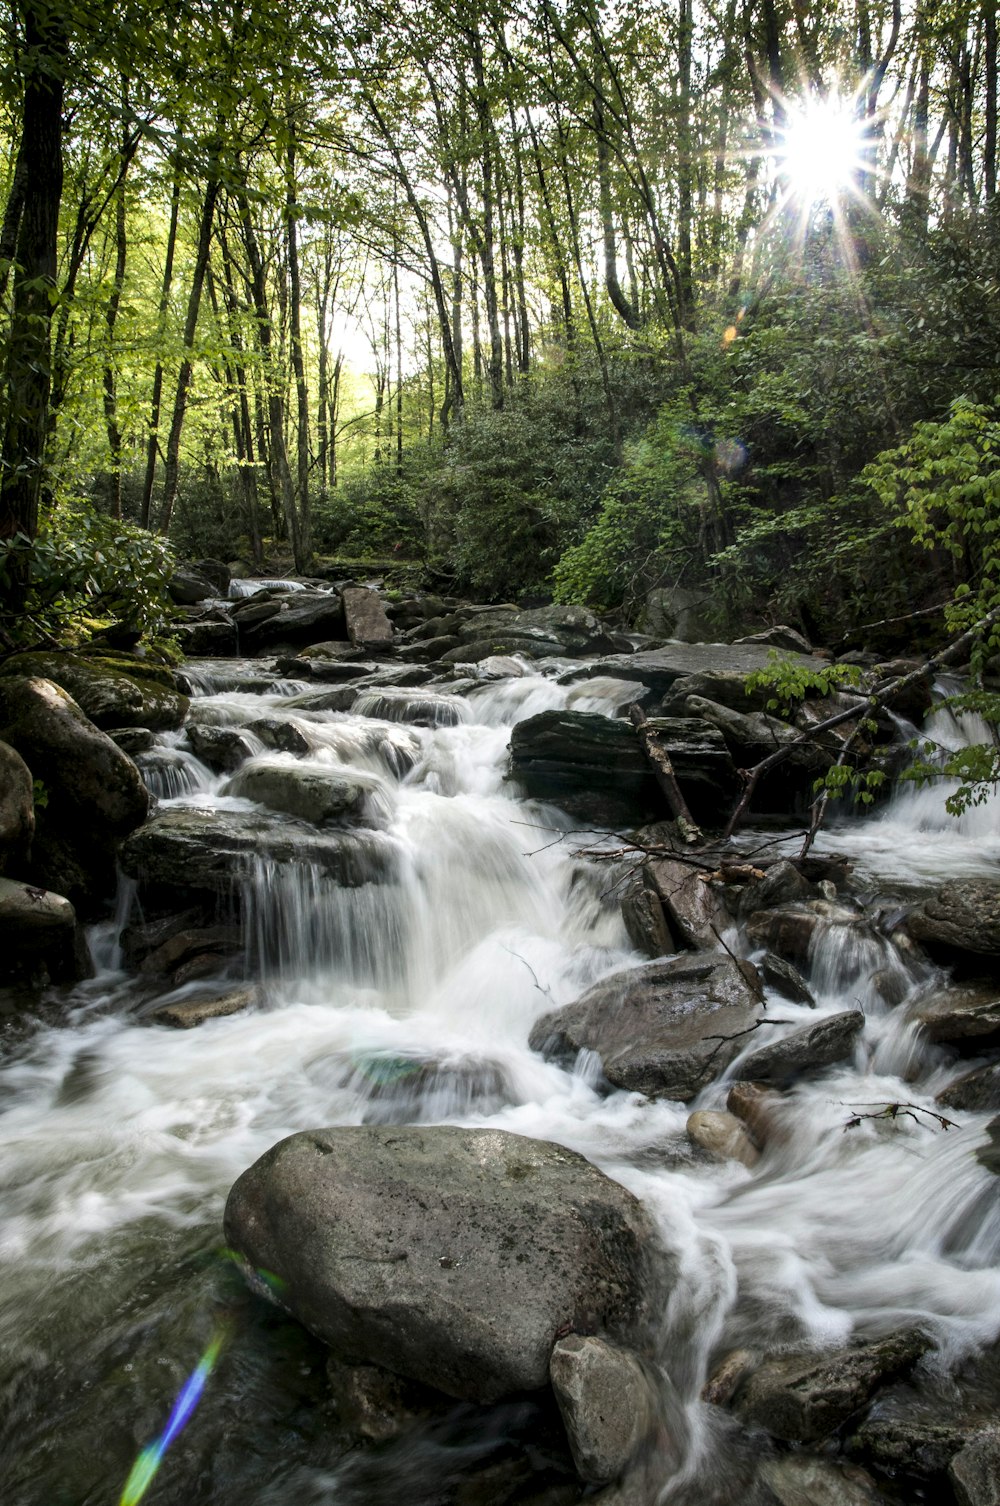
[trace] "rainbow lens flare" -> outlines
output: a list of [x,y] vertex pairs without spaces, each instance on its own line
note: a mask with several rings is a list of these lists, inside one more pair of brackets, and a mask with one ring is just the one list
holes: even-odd
[[193,1415],[207,1382],[228,1337],[228,1331],[225,1327],[218,1329],[178,1396],[164,1430],[158,1438],[140,1452],[126,1482],[118,1506],[138,1506],[157,1472],[169,1447]]

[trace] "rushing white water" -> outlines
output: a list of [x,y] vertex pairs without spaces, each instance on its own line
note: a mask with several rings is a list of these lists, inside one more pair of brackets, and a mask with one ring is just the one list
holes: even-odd
[[[955,1113],[958,1128],[941,1134],[930,1121],[868,1119],[845,1131],[858,1105],[905,1101],[929,1108],[948,1071],[945,1053],[925,1046],[874,980],[888,974],[912,994],[922,985],[887,937],[846,924],[827,928],[811,961],[819,1015],[861,1005],[869,1022],[853,1062],[794,1089],[779,1112],[785,1129],[756,1168],[693,1161],[683,1132],[690,1107],[602,1089],[591,1059],[566,1072],[527,1050],[531,1024],[612,970],[635,962],[620,918],[613,866],[581,860],[566,816],[518,798],[504,778],[509,727],[520,718],[562,705],[614,714],[635,687],[599,678],[564,687],[536,673],[475,688],[463,699],[443,691],[371,691],[353,715],[288,708],[288,690],[254,669],[205,667],[193,716],[205,724],[240,727],[262,716],[285,718],[307,742],[305,755],[256,753],[253,764],[351,773],[363,784],[369,820],[393,847],[392,881],[342,890],[316,870],[259,861],[244,874],[250,938],[247,965],[266,985],[261,1008],[179,1032],[146,1023],[153,987],[109,970],[116,960],[107,927],[100,938],[106,969],[14,1045],[0,1071],[3,1223],[0,1239],[0,1391],[21,1398],[33,1392],[46,1419],[19,1433],[9,1503],[113,1500],[136,1447],[153,1435],[205,1339],[205,1311],[221,1302],[218,1247],[225,1194],[239,1173],[282,1136],[317,1125],[412,1121],[487,1124],[572,1146],[637,1192],[654,1214],[678,1275],[662,1320],[661,1365],[677,1444],[656,1482],[665,1499],[714,1500],[715,1423],[697,1395],[717,1358],[738,1345],[831,1344],[920,1320],[951,1358],[994,1338],[1000,1328],[1000,1220],[990,1174],[974,1159],[985,1116]],[[165,1465],[165,1500],[210,1502],[359,1499],[310,1433],[277,1429],[259,1446],[254,1426],[282,1410],[260,1377],[274,1362],[258,1318],[246,1345],[258,1360],[238,1359],[205,1402],[226,1467],[193,1492],[197,1445]],[[880,870],[915,877],[929,841],[910,790],[880,820],[830,840]],[[146,758],[163,803],[252,810],[171,734]],[[941,830],[949,872],[982,871],[980,812]],[[812,1022],[818,1013],[780,1000],[781,1019]],[[722,1107],[726,1082],[707,1088],[696,1107]],[[393,1499],[390,1487],[368,1484],[368,1500]],[[239,1449],[268,1461],[249,1475]]]

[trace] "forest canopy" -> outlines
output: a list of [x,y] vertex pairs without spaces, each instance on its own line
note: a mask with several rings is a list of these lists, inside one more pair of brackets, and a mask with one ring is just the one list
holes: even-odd
[[104,614],[158,632],[162,580],[177,555],[319,570],[329,560],[419,567],[423,577],[490,600],[543,596],[590,603],[637,622],[651,590],[703,586],[732,621],[792,620],[832,641],[919,610],[959,628],[997,603],[1000,225],[997,208],[997,19],[993,4],[956,0],[639,4],[557,0],[502,6],[476,1],[288,7],[186,0],[15,0],[3,19],[0,130],[5,147],[0,234],[0,626],[8,647]]

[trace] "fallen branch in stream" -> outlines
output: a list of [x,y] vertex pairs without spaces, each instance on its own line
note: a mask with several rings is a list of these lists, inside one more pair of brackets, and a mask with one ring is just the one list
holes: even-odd
[[704,1076],[725,1044],[738,1040],[757,1031],[764,1026],[779,1025],[792,1025],[797,1022],[791,1020],[778,1018],[761,1018],[745,1029],[729,1034],[714,1034],[703,1037],[705,1041],[713,1040],[719,1042],[707,1057],[699,1075]]
[[844,1103],[843,1106],[856,1109],[872,1107],[874,1112],[856,1113],[843,1124],[843,1131],[856,1128],[865,1120],[873,1120],[894,1121],[901,1117],[909,1117],[919,1124],[923,1124],[925,1120],[918,1116],[935,1121],[943,1131],[953,1128],[959,1128],[956,1122],[939,1113],[905,1101],[892,1101],[881,1104],[858,1104]]
[[683,841],[689,846],[701,846],[703,841],[702,833],[692,817],[677,780],[669,754],[655,728],[650,726],[649,721],[640,705],[634,701],[629,707],[629,717],[636,731],[641,749],[667,802]]
[[[859,724],[842,747],[836,766],[843,766],[861,729],[861,723],[875,711],[884,708],[889,700],[926,677],[929,672],[960,660],[979,638],[1000,619],[1000,605],[992,610],[942,650],[911,671],[892,678],[853,705],[843,709],[787,742],[750,769],[740,771],[745,786],[723,833],[724,840],[730,838],[748,810],[756,788],[763,775],[784,762],[796,749],[814,741],[820,735],[855,719]],[[799,857],[807,854],[823,821],[829,802],[829,789],[824,789],[814,804],[812,820]]]

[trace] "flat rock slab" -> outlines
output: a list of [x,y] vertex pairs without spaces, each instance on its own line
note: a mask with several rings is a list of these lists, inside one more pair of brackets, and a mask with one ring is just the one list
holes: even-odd
[[354,645],[387,645],[393,642],[393,628],[381,600],[375,591],[364,587],[346,587],[341,591],[347,635]]
[[922,1028],[930,1040],[937,1043],[963,1044],[970,1048],[996,1044],[1000,1039],[1000,983],[969,983],[948,987],[916,1003],[911,1016]]
[[180,1000],[163,1006],[152,1013],[149,1018],[154,1023],[181,1029],[195,1028],[211,1019],[229,1016],[259,1005],[262,996],[256,985],[234,989],[208,997]]
[[[655,693],[663,696],[677,680],[694,675],[712,675],[723,672],[747,675],[772,667],[771,651],[765,646],[753,644],[706,644],[671,642],[661,647],[632,654],[620,654],[603,657],[587,667],[587,674],[608,674],[641,681]],[[818,660],[809,655],[787,653],[781,657],[799,667],[816,670]]]
[[327,876],[348,887],[391,877],[395,849],[388,839],[373,831],[321,831],[262,815],[231,812],[214,812],[181,808],[158,813],[125,843],[120,859],[126,873],[146,884],[230,894],[243,868],[254,858],[313,865]]
[[566,1331],[605,1332],[628,1345],[644,1332],[647,1312],[663,1294],[650,1288],[657,1237],[639,1201],[578,1154],[556,1145],[486,1128],[365,1126],[316,1130],[291,1136],[275,1146],[235,1182],[225,1212],[225,1239],[243,1258],[251,1281],[277,1300],[349,1363],[374,1363],[465,1401],[493,1402],[506,1395],[546,1386],[553,1343]]
[[667,958],[613,974],[597,984],[572,1005],[543,1017],[533,1027],[529,1043],[533,1049],[561,1058],[571,1057],[582,1048],[599,1054],[605,1074],[613,1085],[650,1096],[688,1101],[724,1072],[762,1016],[755,970],[748,964],[738,965],[731,957],[700,954]]
[[735,1409],[744,1422],[756,1424],[781,1440],[798,1443],[818,1441],[832,1432],[869,1401],[878,1388],[907,1373],[932,1343],[919,1331],[909,1330],[879,1341],[828,1354],[792,1353],[768,1361],[750,1376],[737,1393]]

